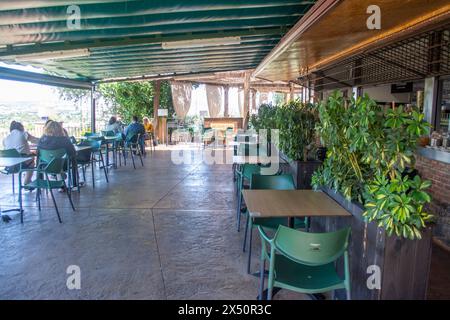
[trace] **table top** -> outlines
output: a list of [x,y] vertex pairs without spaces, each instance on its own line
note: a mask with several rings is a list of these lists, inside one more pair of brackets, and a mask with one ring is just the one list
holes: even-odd
[[6,167],[18,165],[18,164],[26,162],[33,159],[32,157],[0,157],[0,167]]
[[92,137],[86,136],[82,136],[80,137],[75,137],[76,139],[81,140],[88,140],[89,138],[93,138],[97,139],[101,138],[102,140],[109,141],[114,141],[119,137],[115,136],[96,136]]
[[243,190],[243,196],[251,217],[313,217],[317,216],[328,217],[351,217],[350,213],[342,207],[330,197],[321,191],[307,190]]

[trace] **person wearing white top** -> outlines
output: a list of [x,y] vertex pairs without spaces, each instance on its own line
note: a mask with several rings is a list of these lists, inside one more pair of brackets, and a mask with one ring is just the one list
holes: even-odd
[[[20,122],[12,121],[10,125],[10,134],[3,139],[3,145],[4,149],[13,149],[17,150],[20,154],[25,155],[30,155],[31,153],[29,142],[37,143],[39,139],[26,132],[25,131],[24,127]],[[30,183],[33,173],[33,172],[27,172],[25,176],[24,184]],[[29,162],[23,164],[23,168],[29,168],[34,166],[34,160],[30,160]]]

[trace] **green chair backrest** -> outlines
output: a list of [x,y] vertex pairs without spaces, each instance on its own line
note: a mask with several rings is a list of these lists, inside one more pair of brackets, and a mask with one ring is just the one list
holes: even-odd
[[3,150],[0,150],[0,157],[11,157],[9,158],[21,157],[22,155],[15,149],[7,149]]
[[116,136],[116,133],[114,131],[110,130],[104,130],[106,131],[101,131],[103,136],[108,137],[112,137]]
[[66,172],[68,167],[68,158],[67,153],[65,149],[58,149],[52,150],[40,149],[38,150],[39,158],[39,164],[46,164],[43,168],[45,173],[52,174],[60,174]]
[[250,180],[254,174],[257,175],[261,174],[261,168],[259,165],[255,164],[249,164],[247,163],[242,165],[242,169],[241,170],[244,177],[249,179]]
[[271,175],[263,175],[253,174],[250,185],[251,189],[263,189],[286,190],[294,190],[295,186],[293,178],[291,174]]
[[126,136],[125,141],[128,143],[138,143],[140,139],[141,135],[142,134],[138,133],[128,132]]
[[83,136],[88,137],[90,137],[101,136],[97,133],[87,132],[83,134],[85,135]]
[[320,233],[305,232],[293,229],[280,225],[274,237],[273,242],[277,251],[294,261],[307,265],[314,266],[327,264],[336,260],[347,250],[351,228],[349,227],[334,232]]

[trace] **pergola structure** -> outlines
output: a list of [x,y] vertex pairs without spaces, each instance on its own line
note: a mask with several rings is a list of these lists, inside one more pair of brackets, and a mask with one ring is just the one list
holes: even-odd
[[[423,52],[415,46],[413,35],[449,25],[450,17],[450,6],[446,0],[427,2],[420,0],[401,1],[383,0],[315,0],[303,1],[277,0],[211,1],[207,0],[179,1],[171,0],[161,1],[82,0],[78,1],[14,1],[0,3],[0,61],[15,64],[25,64],[46,69],[51,75],[34,74],[5,68],[0,68],[0,78],[27,81],[94,90],[97,83],[116,81],[132,81],[169,79],[241,87],[244,91],[244,114],[247,114],[252,90],[286,92],[292,97],[294,93],[301,92],[304,99],[311,99],[312,90],[320,91],[328,87],[359,85],[368,81],[363,74],[375,69],[384,70],[382,77],[388,80],[405,78],[405,71],[410,77],[423,77],[430,73],[422,70],[408,70],[407,66],[397,61],[400,56],[404,59],[404,50],[366,55],[376,49],[410,38],[412,44],[407,51],[417,62]],[[442,29],[439,47],[445,48],[441,58],[436,56],[436,44],[421,41],[426,51],[430,46],[434,51],[430,61],[421,63],[425,67],[440,64],[448,68],[448,49],[445,45],[449,33]],[[380,9],[381,28],[373,30],[367,26],[368,8],[374,4]],[[399,77],[387,77],[394,71]],[[155,114],[159,100],[155,99]]]
[[[226,71],[243,70],[249,75],[252,71],[295,23],[309,11],[316,1],[265,0],[225,1],[194,0],[182,2],[173,0],[159,1],[128,1],[110,0],[102,1],[83,0],[79,1],[13,1],[0,3],[0,62],[30,65],[44,69],[57,77],[0,69],[0,78],[27,81],[85,89],[91,86],[93,93],[97,82],[113,81],[156,80],[197,75],[201,81],[203,75]],[[244,110],[248,110],[248,77],[239,82],[245,90]],[[286,89],[290,86],[275,84],[274,89]],[[157,111],[159,99],[155,99],[155,115]],[[256,83],[263,89],[268,83]]]

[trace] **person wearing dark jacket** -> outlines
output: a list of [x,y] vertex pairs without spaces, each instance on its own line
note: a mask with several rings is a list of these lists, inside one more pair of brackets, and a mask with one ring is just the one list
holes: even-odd
[[74,146],[71,142],[69,137],[66,134],[60,123],[53,121],[48,121],[45,126],[43,136],[39,140],[37,145],[38,149],[48,150],[65,149],[72,163],[72,174],[73,184],[76,185],[77,173],[76,155],[76,151]]

